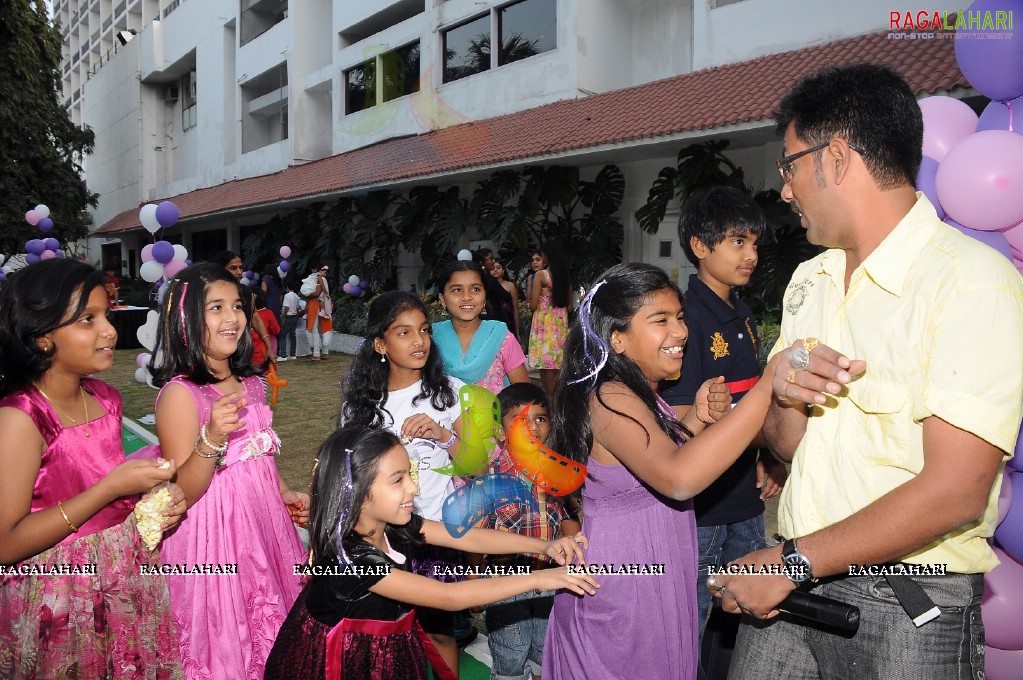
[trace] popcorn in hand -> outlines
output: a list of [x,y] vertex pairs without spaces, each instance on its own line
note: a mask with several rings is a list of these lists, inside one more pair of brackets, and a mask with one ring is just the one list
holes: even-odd
[[136,517],[138,530],[148,551],[154,550],[162,538],[162,525],[164,518],[161,513],[170,508],[172,501],[169,489],[165,485],[158,490],[149,494],[136,504],[134,511]]

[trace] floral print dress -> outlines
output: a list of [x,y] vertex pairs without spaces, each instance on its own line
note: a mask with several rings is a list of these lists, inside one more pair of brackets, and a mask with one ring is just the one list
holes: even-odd
[[[289,514],[280,496],[280,481],[273,457],[280,452],[280,442],[272,427],[272,415],[257,377],[242,379],[248,405],[238,413],[247,426],[231,434],[224,460],[219,464],[207,492],[190,507],[178,527],[164,539],[160,553],[165,566],[172,610],[180,635],[180,650],[186,679],[200,680],[262,678],[265,663],[278,632],[301,589],[300,577],[294,573],[294,566],[305,561],[304,550]],[[213,385],[196,385],[181,378],[173,379],[191,393],[202,423],[209,420],[212,403],[222,395]],[[175,566],[182,571],[208,569],[205,575],[174,574]]]
[[[552,291],[549,285],[550,279],[548,274],[542,281],[542,286],[537,307],[532,319],[528,350],[528,359],[527,364],[530,369],[560,369],[563,359],[563,353],[568,330],[568,310],[564,307],[554,307],[552,300]],[[541,272],[538,277],[542,276],[545,272]]]

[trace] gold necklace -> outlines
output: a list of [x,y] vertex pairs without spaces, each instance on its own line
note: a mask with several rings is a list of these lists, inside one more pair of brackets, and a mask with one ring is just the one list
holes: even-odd
[[[36,388],[58,412],[74,425],[78,425],[79,421],[73,418],[56,404],[40,387],[36,386]],[[86,399],[83,387],[79,388],[82,399],[84,414],[84,433],[87,438],[91,436],[91,431],[89,425],[89,418]]]

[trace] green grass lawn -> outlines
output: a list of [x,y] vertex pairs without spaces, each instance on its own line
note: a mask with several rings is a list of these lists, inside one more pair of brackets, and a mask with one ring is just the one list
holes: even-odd
[[[276,460],[282,476],[294,490],[308,490],[310,472],[319,446],[329,433],[334,430],[340,403],[339,379],[350,363],[350,357],[346,355],[332,354],[329,360],[320,362],[288,361],[279,365],[279,376],[289,381],[289,385],[281,390],[278,403],[274,409],[274,427],[282,441],[282,453]],[[144,415],[153,413],[156,390],[135,381],[136,357],[141,350],[118,350],[115,354],[114,367],[96,377],[107,382],[119,390],[123,399],[125,416],[136,421]],[[155,433],[155,426],[143,426],[151,432]]]

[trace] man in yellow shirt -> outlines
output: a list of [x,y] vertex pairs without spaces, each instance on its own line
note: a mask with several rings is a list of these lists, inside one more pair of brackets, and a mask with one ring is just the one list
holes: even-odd
[[[1011,457],[1023,410],[1023,280],[1003,256],[941,222],[927,199],[912,188],[921,159],[923,127],[919,108],[905,80],[882,66],[828,68],[801,81],[782,101],[777,118],[786,156],[777,163],[784,182],[782,195],[799,215],[810,241],[830,249],[796,269],[785,295],[781,334],[774,353],[795,345],[791,370],[779,370],[763,433],[776,454],[792,461],[792,472],[781,499],[778,528],[787,541],[743,557],[740,563],[796,566],[789,576],[718,576],[713,588],[726,610],[745,612],[729,678],[947,678],[983,676],[983,625],[980,613],[984,574],[998,564],[987,542],[995,527],[997,494],[1006,458]],[[860,607],[860,627],[851,638],[811,627],[775,609],[796,586]],[[854,378],[838,397],[820,398],[825,380],[811,373],[829,347],[857,360],[847,368]],[[899,569],[924,576],[884,576]]]

